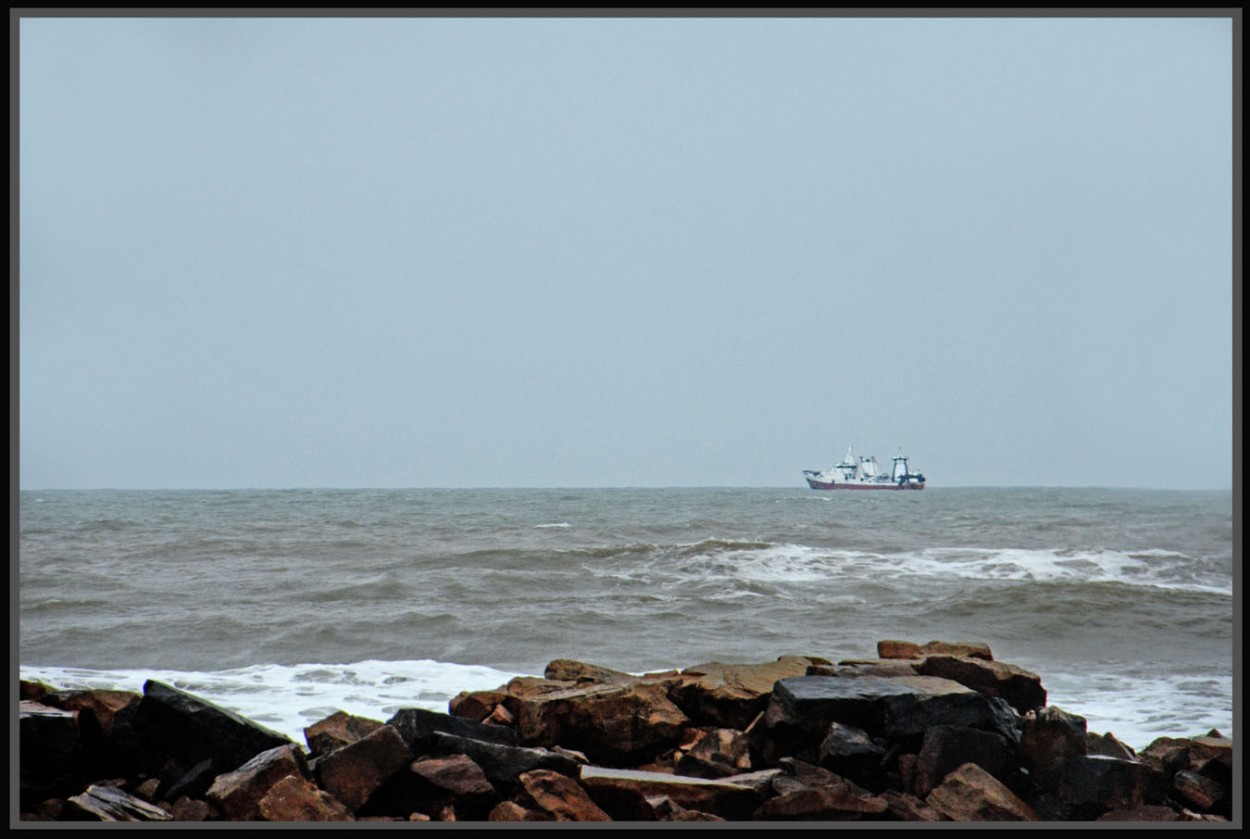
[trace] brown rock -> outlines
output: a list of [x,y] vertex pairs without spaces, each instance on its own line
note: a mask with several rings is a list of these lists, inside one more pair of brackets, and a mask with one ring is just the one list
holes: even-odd
[[581,784],[595,801],[607,810],[604,800],[615,795],[622,799],[630,795],[646,798],[667,797],[684,808],[713,814],[729,820],[747,820],[762,801],[760,794],[754,788],[721,780],[713,780],[645,771],[587,766],[581,768]]
[[634,683],[594,685],[537,695],[520,701],[517,715],[517,731],[522,743],[549,747],[557,744],[584,752],[593,760],[610,763],[642,759],[674,744],[690,721],[668,698],[663,684]]
[[1003,698],[1021,714],[1045,706],[1047,695],[1037,675],[1010,664],[970,656],[966,657],[930,654],[916,668],[921,675],[950,679],[987,695]]
[[293,744],[274,748],[257,755],[236,770],[218,775],[206,793],[207,800],[219,808],[229,820],[253,820],[257,818],[256,806],[272,786],[289,774],[302,778],[307,770],[304,756]]
[[926,799],[927,803],[947,818],[956,821],[1036,821],[1040,819],[1033,809],[993,776],[974,764],[965,764],[948,775],[942,784],[933,790]]
[[1176,811],[1169,807],[1161,805],[1143,805],[1132,809],[1114,810],[1110,811],[1098,817],[1096,821],[1135,822],[1178,821],[1181,817]]
[[754,664],[728,664],[713,662],[688,668],[682,671],[683,678],[675,682],[670,690],[670,698],[698,725],[745,729],[766,706],[774,685],[779,679],[806,675],[808,667],[828,665],[825,660],[813,657],[783,656],[773,662]]
[[488,821],[551,821],[552,819],[547,815],[525,807],[513,801],[502,801],[488,814]]
[[955,726],[934,726],[925,733],[922,747],[917,757],[914,790],[918,796],[925,797],[952,772],[964,764],[973,763],[1004,783],[1012,779],[1017,769],[1015,749],[1002,737],[994,733]]
[[66,710],[77,711],[89,711],[93,714],[102,734],[107,736],[112,733],[114,720],[117,714],[123,710],[136,708],[142,697],[137,692],[99,689],[79,691],[60,691],[47,696],[49,703]]
[[697,729],[693,741],[683,745],[683,754],[676,762],[675,771],[679,774],[708,778],[718,778],[749,772],[751,768],[748,739],[744,733],[735,729],[715,728],[711,729]]
[[992,662],[993,656],[989,647],[985,643],[962,641],[953,642],[937,641],[930,641],[921,648],[922,656],[943,655],[970,658],[976,658]]
[[171,814],[174,821],[200,822],[209,820],[214,813],[214,808],[204,801],[183,796],[172,804]]
[[1181,770],[1173,777],[1172,788],[1183,802],[1200,811],[1208,813],[1216,812],[1229,793],[1223,785],[1212,779],[1189,770]]
[[538,810],[546,813],[558,821],[611,821],[611,817],[592,801],[584,789],[574,780],[562,774],[548,770],[535,770],[521,774],[518,781],[524,791],[535,804]]
[[894,790],[885,790],[880,796],[887,804],[888,812],[900,821],[924,821],[928,822],[945,820],[942,814],[934,808],[915,796]]
[[487,724],[505,726],[515,726],[515,716],[508,710],[504,704],[499,704],[493,710],[483,721]]
[[823,675],[843,677],[876,676],[888,678],[914,676],[920,675],[917,669],[924,659],[900,659],[894,660],[880,659],[878,660],[850,660],[842,661],[836,666],[815,666],[808,668],[807,675]]
[[158,803],[156,797],[162,781],[158,778],[150,778],[139,784],[133,791],[135,795],[151,803]]
[[448,710],[451,715],[479,722],[483,721],[491,713],[494,708],[502,703],[508,694],[504,687],[491,690],[461,692],[449,701]]
[[912,642],[897,640],[883,640],[877,642],[877,654],[880,659],[920,659],[924,654],[920,646]]
[[1050,706],[1025,715],[1022,725],[1021,736],[1018,751],[1022,763],[1034,777],[1039,785],[1052,792],[1057,790],[1063,776],[1065,762],[1070,758],[1083,756],[1087,753],[1086,720],[1082,717],[1067,712],[1057,706]]
[[19,680],[19,701],[34,701],[43,704],[48,704],[43,701],[45,696],[56,692],[55,688],[37,680]]
[[402,736],[391,725],[385,725],[357,741],[342,747],[321,758],[316,764],[316,775],[321,786],[346,806],[354,814],[388,778],[409,765],[412,756]]
[[412,763],[409,770],[432,785],[457,797],[473,798],[494,795],[495,789],[489,781],[480,766],[466,755],[454,755],[445,757],[426,758]]
[[271,822],[354,821],[353,816],[344,805],[327,792],[320,789],[314,784],[296,775],[288,775],[274,784],[259,802],[257,808],[258,818]]
[[312,754],[323,755],[357,741],[383,726],[383,722],[348,714],[341,710],[304,729],[306,741]]
[[782,764],[787,773],[774,778],[773,785],[777,795],[767,801],[755,811],[754,818],[758,820],[852,820],[884,813],[887,809],[886,801],[843,777],[824,768],[791,758],[782,758]]
[[638,680],[637,676],[627,673],[570,659],[557,659],[550,662],[545,669],[544,676],[547,680],[573,682],[578,684],[589,683],[599,684],[632,682]]

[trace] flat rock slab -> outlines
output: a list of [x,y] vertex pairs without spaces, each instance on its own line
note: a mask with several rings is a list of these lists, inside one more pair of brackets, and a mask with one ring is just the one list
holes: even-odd
[[665,797],[683,808],[713,814],[729,820],[749,820],[763,799],[757,790],[749,786],[729,782],[640,770],[616,769],[594,766],[583,766],[580,773],[581,784],[594,796],[598,790],[627,790],[648,798]]
[[80,794],[69,798],[62,812],[62,819],[72,821],[135,822],[148,821],[172,821],[172,816],[168,811],[144,801],[117,788],[93,784]]
[[832,676],[799,676],[780,680],[775,685],[769,710],[769,723],[785,722],[800,728],[824,731],[832,721],[857,726],[871,732],[879,731],[883,723],[887,699],[897,697],[920,698],[953,694],[974,694],[971,689],[947,679],[919,676],[890,678],[871,676],[848,678]]

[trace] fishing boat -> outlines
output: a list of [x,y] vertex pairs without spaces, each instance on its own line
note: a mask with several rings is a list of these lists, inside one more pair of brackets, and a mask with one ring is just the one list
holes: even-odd
[[924,490],[925,478],[921,472],[910,472],[907,457],[900,453],[892,458],[893,465],[888,474],[883,471],[874,456],[856,458],[852,447],[848,447],[847,453],[841,462],[825,470],[803,470],[803,475],[812,489],[825,490],[843,489],[864,490]]

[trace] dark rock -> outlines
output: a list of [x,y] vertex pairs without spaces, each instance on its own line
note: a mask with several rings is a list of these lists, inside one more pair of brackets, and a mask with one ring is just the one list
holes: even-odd
[[876,789],[881,787],[885,773],[884,760],[887,750],[877,743],[862,729],[833,721],[818,749],[819,765],[858,784]]
[[418,708],[399,709],[386,724],[398,732],[415,755],[430,749],[435,733],[443,733],[458,737],[509,746],[518,745],[517,733],[511,728],[474,722],[467,719]]
[[[921,736],[930,728],[943,725],[957,726],[984,730],[1001,735],[1014,746],[1018,742],[1020,734],[1018,724],[1011,708],[1005,700],[976,692],[916,693],[885,697],[883,727],[885,736],[892,739],[902,739]],[[926,680],[934,677],[918,677]]]
[[454,754],[444,757],[422,758],[410,764],[407,771],[402,771],[389,778],[370,798],[357,815],[411,815],[414,811],[436,818],[448,805],[455,804],[458,813],[471,820],[485,819],[492,807],[498,803],[499,797],[480,766],[465,754]]
[[429,752],[434,755],[465,755],[480,767],[491,784],[502,794],[509,794],[522,773],[538,769],[549,769],[576,778],[581,767],[575,760],[542,748],[531,748],[512,746],[461,737],[436,731],[431,736]]
[[439,758],[428,758],[411,763],[410,771],[423,779],[430,784],[449,793],[455,797],[469,799],[495,795],[495,790],[480,767],[466,755],[462,754]]
[[93,784],[80,794],[68,798],[60,816],[61,820],[72,821],[133,822],[148,821],[170,821],[173,817],[167,811],[114,787]]
[[203,798],[213,783],[217,775],[212,757],[208,757],[188,768],[175,761],[166,764],[161,773],[161,785],[159,789],[158,796],[167,800],[177,800],[181,797]]
[[1131,809],[1111,810],[1095,819],[1100,822],[1150,822],[1177,821],[1181,819],[1180,813],[1170,807],[1162,805],[1143,805]]
[[1085,756],[1068,758],[1064,764],[1064,773],[1059,786],[1058,793],[1063,802],[1071,806],[1077,819],[1092,820],[1110,810],[1124,810],[1133,809],[1145,803],[1159,803],[1145,800],[1152,781],[1152,771],[1147,764],[1101,756]]
[[947,775],[967,763],[975,764],[1009,787],[1015,786],[1019,775],[1014,748],[1000,735],[976,729],[944,725],[932,727],[925,732],[922,746],[917,758],[914,792],[922,798],[943,782]]
[[1202,812],[1224,815],[1231,815],[1226,805],[1228,790],[1224,785],[1210,778],[1189,770],[1181,770],[1172,778],[1172,788],[1182,802],[1192,808]]
[[85,751],[78,720],[78,712],[60,709],[30,700],[20,700],[19,705],[19,755],[21,806],[22,810],[33,811],[39,802],[51,798],[63,798],[80,791],[85,787],[84,765]]
[[1026,715],[1022,721],[1021,734],[1018,751],[1022,763],[1029,771],[1039,785],[1052,792],[1057,791],[1064,774],[1064,765],[1069,758],[1086,756],[1087,750],[1087,723],[1084,717],[1069,713],[1056,706],[1050,706]]
[[186,765],[192,765],[206,758],[212,758],[216,771],[220,773],[235,769],[262,752],[285,745],[294,745],[290,739],[192,694],[153,680],[148,680],[144,686],[144,695],[137,707],[134,724],[155,764],[161,756],[172,756]]

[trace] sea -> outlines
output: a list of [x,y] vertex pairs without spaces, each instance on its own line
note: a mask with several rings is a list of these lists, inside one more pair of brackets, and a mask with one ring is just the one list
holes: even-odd
[[19,492],[17,675],[61,687],[140,690],[149,678],[182,688],[303,743],[304,728],[338,710],[383,721],[402,707],[441,710],[460,691],[495,688],[517,675],[540,676],[553,659],[570,658],[632,673],[680,669],[708,662],[757,663],[788,655],[820,656],[833,662],[875,658],[878,640],[969,641],[989,644],[995,659],[1037,673],[1052,705],[1084,717],[1091,732],[1109,733],[1139,751],[1157,739],[1220,732],[1232,738],[1240,707],[1237,570],[1232,493],[1084,488],[929,488],[921,492],[846,492],[785,488],[117,490]]

